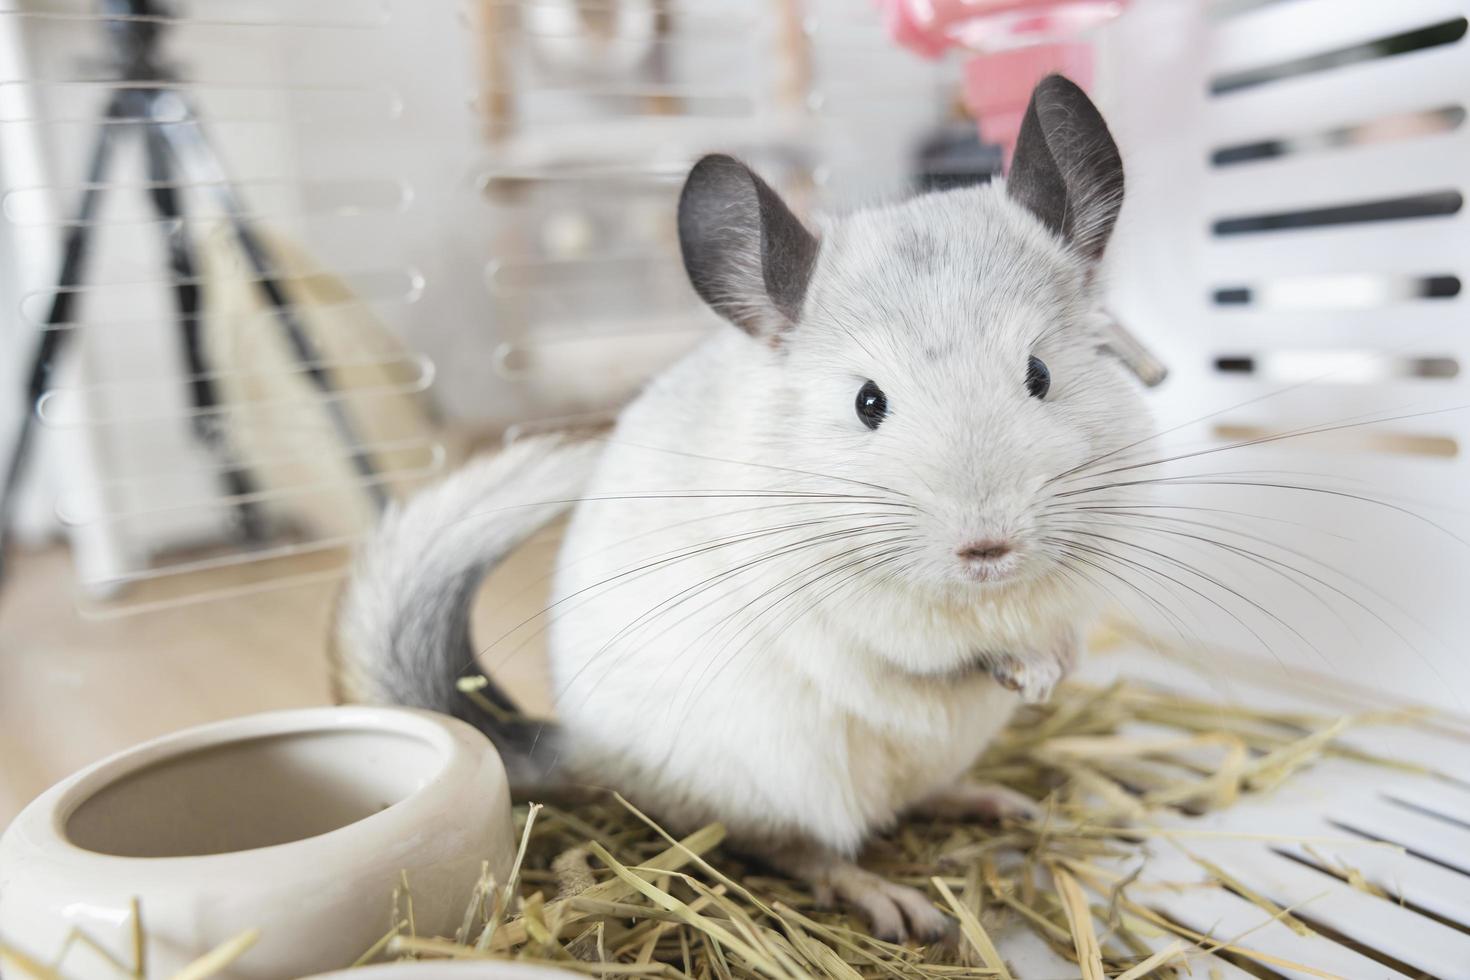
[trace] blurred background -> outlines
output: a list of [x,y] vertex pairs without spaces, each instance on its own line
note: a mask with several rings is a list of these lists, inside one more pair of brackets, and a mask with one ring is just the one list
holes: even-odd
[[[1108,308],[1171,369],[1150,396],[1172,453],[1240,449],[1188,459],[1164,499],[1209,513],[1274,550],[1266,561],[1215,550],[1209,579],[1178,587],[1146,576],[1120,611],[1161,634],[1351,679],[1391,695],[1461,709],[1470,701],[1470,664],[1462,645],[1470,547],[1464,508],[1464,189],[1470,68],[1459,4],[1428,0],[479,0],[0,0],[0,457],[5,463],[6,576],[0,598],[0,822],[49,781],[113,748],[211,717],[325,700],[325,624],[349,549],[384,506],[478,450],[531,431],[604,425],[644,380],[721,325],[697,303],[678,262],[673,203],[690,162],[715,149],[744,156],[808,216],[1000,174],[1032,83],[1059,69],[1092,91],[1122,146],[1130,192],[1108,259]],[[535,708],[546,703],[534,649],[499,667]],[[546,540],[497,576],[539,576],[555,545]]]

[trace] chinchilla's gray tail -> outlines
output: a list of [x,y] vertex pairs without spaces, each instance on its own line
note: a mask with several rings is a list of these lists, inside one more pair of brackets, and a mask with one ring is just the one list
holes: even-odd
[[487,734],[502,755],[513,787],[540,788],[559,785],[560,732],[555,724],[523,717],[508,696],[491,682],[478,692],[497,709],[489,712],[459,690],[460,678],[480,675],[470,635],[471,604],[484,577],[526,539],[564,512],[581,495],[598,456],[596,444],[541,436],[519,442],[493,457],[479,459],[389,511],[359,552],[337,609],[331,638],[333,682],[338,700],[433,709],[466,720]]

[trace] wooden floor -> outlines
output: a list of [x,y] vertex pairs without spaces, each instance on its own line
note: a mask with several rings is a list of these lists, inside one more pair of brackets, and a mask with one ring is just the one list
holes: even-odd
[[[76,610],[69,553],[61,547],[14,555],[0,600],[0,828],[45,787],[80,767],[142,740],[199,723],[255,712],[328,703],[325,645],[331,606],[339,585],[333,580],[108,619],[86,619]],[[542,608],[550,543],[531,544],[492,576],[476,610],[476,637],[495,638]],[[493,656],[496,676],[531,710],[542,711],[548,702],[539,637],[532,635],[520,650],[503,643]]]

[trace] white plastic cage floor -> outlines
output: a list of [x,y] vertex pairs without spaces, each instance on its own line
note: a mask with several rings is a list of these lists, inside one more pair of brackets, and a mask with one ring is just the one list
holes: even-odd
[[[1214,977],[1470,978],[1470,721],[1438,716],[1431,720],[1348,728],[1337,739],[1344,746],[1436,771],[1433,776],[1330,756],[1319,757],[1272,792],[1248,796],[1229,808],[1198,816],[1179,813],[1147,821],[1170,834],[1146,843],[1148,857],[1130,891],[1155,910],[1187,928],[1279,960],[1275,965],[1227,960],[1193,950],[1187,960],[1191,976]],[[1090,658],[1081,679],[1105,683],[1120,679],[1166,691],[1260,709],[1343,716],[1393,709],[1381,697],[1243,658],[1222,657],[1199,669],[1131,644]],[[1077,978],[1078,966],[1060,958],[1032,931],[1013,923],[997,935],[998,946],[1020,980]],[[1236,882],[1289,912],[1312,932],[1305,936],[1270,916],[1261,906],[1224,888],[1202,887],[1211,877],[1185,850],[1226,870]],[[1393,898],[1381,898],[1327,871],[1355,872]],[[1139,724],[1120,733],[1155,737],[1166,730]],[[1157,950],[1169,945],[1173,937],[1147,939]],[[1135,860],[1116,867],[1125,876],[1140,863]]]

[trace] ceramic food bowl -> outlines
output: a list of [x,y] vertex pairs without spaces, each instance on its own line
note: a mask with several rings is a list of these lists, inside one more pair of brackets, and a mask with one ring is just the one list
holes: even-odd
[[[407,873],[418,934],[453,935],[484,862],[504,882],[515,847],[506,777],[498,756],[480,733],[460,721],[426,712],[358,706],[286,711],[239,718],[166,736],[103,760],[52,787],[23,811],[0,839],[0,941],[42,962],[50,961],[76,927],[129,964],[132,960],[131,899],[141,901],[149,976],[165,976],[246,930],[260,929],[259,939],[223,976],[244,978],[294,977],[347,966],[388,930],[395,888]],[[117,976],[93,951],[75,947],[60,968],[68,977]]]

